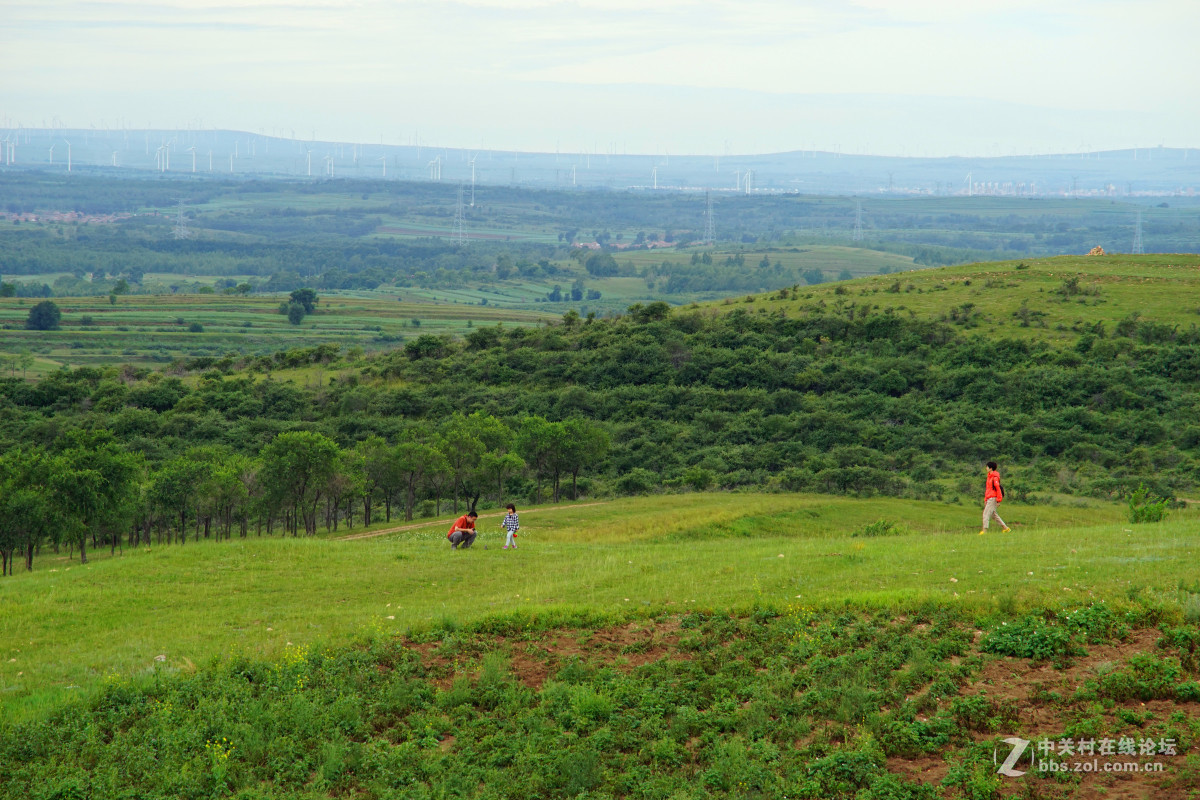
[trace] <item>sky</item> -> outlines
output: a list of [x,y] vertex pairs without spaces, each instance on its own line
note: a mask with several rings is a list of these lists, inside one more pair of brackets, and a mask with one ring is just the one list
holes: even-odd
[[743,154],[815,149],[906,156],[990,156],[1155,146],[1200,147],[1200,76],[1194,46],[1200,38],[1200,3],[1192,0],[722,0],[155,0],[0,0],[0,127],[222,128],[309,139],[547,152]]

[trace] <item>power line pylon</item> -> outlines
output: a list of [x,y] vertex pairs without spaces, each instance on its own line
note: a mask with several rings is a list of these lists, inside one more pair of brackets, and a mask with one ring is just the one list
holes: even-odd
[[176,224],[173,230],[173,237],[177,240],[183,240],[191,238],[192,234],[187,225],[184,213],[184,200],[179,198],[178,203]]
[[1138,211],[1136,221],[1135,232],[1131,252],[1133,254],[1144,254],[1144,247],[1142,229],[1142,216],[1141,211]]
[[862,218],[862,210],[861,201],[856,201],[855,223],[852,238],[855,241],[863,241]]
[[703,244],[711,246],[715,243],[715,225],[712,196],[710,191],[706,191],[706,205],[705,226],[703,238]]
[[457,196],[457,201],[454,222],[454,229],[452,239],[453,243],[458,246],[465,246],[467,241],[465,230],[465,220],[463,190],[462,186],[460,185]]

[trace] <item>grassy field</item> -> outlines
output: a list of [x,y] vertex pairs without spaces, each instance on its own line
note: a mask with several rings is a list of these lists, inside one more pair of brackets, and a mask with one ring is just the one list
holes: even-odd
[[1187,329],[1200,323],[1200,256],[1193,254],[1145,255],[1086,256],[977,264],[861,279],[836,286],[807,287],[785,298],[776,293],[759,297],[742,307],[752,311],[792,313],[815,306],[890,309],[931,319],[951,320],[965,328],[1019,338],[1052,341],[1070,340],[1100,322],[1110,336],[1119,322],[1131,317]]
[[[0,341],[0,358],[28,351],[38,358],[32,374],[69,366],[121,363],[165,363],[181,356],[272,353],[280,350],[331,343],[370,351],[392,346],[423,333],[464,335],[472,325],[529,324],[558,316],[530,311],[446,302],[397,302],[397,294],[323,294],[316,314],[307,316],[300,325],[292,325],[278,310],[281,296],[175,295],[124,295],[111,305],[107,297],[54,299],[63,314],[59,331],[28,331],[22,326],[35,300],[0,297],[0,324],[8,327]],[[21,371],[15,364],[4,364],[9,371]],[[188,329],[198,323],[203,330],[197,333]]]
[[[1200,533],[1196,512],[1175,512],[1165,524],[1129,525],[1118,507],[1004,506],[1012,532],[977,536],[977,509],[953,504],[805,495],[689,494],[524,509],[518,550],[504,551],[497,515],[485,513],[474,549],[451,552],[444,539],[446,519],[333,538],[240,540],[148,548],[78,565],[63,555],[0,583],[0,797],[427,798],[842,798],[846,800],[1192,798],[1200,784],[1200,667],[1193,653],[1200,638],[1200,589],[1193,570]],[[1002,777],[993,758],[1012,734],[1032,742],[1104,738],[1171,743],[1172,753],[1101,758],[1136,772],[1118,776],[1066,774],[1079,759],[1041,752],[1061,773],[1022,759],[1023,778]]]
[[[151,548],[81,565],[66,556],[39,559],[37,571],[0,581],[0,703],[13,714],[34,712],[115,672],[132,675],[152,668],[160,654],[176,669],[236,650],[273,656],[290,644],[342,643],[361,629],[377,625],[396,632],[450,618],[462,622],[521,608],[743,608],[755,602],[781,604],[800,599],[817,607],[864,606],[903,609],[928,601],[979,611],[1018,607],[1058,606],[1140,596],[1176,603],[1182,586],[1193,580],[1197,542],[1196,512],[1177,512],[1166,525],[1129,526],[1117,507],[1010,506],[1003,511],[1014,533],[979,537],[977,509],[957,505],[888,499],[864,500],[827,496],[698,494],[642,498],[524,512],[520,549],[505,553],[497,516],[486,513],[480,522],[481,538],[472,552],[450,552],[444,541],[445,519],[384,535],[352,540],[262,539]],[[853,535],[880,518],[896,524],[896,535],[873,537]]]

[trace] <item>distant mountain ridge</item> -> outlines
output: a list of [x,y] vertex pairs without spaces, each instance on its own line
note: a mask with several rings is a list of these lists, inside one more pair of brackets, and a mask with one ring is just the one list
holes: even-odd
[[1200,149],[1161,147],[1031,156],[933,157],[878,156],[806,150],[761,154],[696,155],[527,152],[303,140],[227,130],[97,130],[23,128],[7,132],[0,169],[45,169],[71,171],[237,177],[265,179],[341,179],[425,181],[464,185],[517,185],[541,188],[682,191],[920,196],[1195,197],[1200,189]]

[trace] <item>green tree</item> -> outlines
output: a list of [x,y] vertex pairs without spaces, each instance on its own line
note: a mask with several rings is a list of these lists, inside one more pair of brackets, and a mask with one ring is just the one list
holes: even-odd
[[290,302],[301,306],[306,314],[313,314],[316,310],[316,306],[319,301],[318,295],[314,289],[310,288],[301,288],[291,292],[290,297]]
[[289,323],[295,325],[300,325],[305,316],[305,312],[304,308],[301,304],[293,302],[287,305],[286,313]]
[[39,303],[30,310],[24,327],[29,330],[56,330],[60,328],[61,311],[53,301],[46,300]]
[[395,469],[404,492],[405,521],[412,521],[418,487],[431,478],[433,483],[437,483],[439,475],[444,476],[449,474],[449,467],[443,454],[432,446],[416,441],[406,441],[397,445],[394,450],[394,459]]
[[499,453],[487,452],[480,458],[479,471],[483,480],[497,489],[497,503],[503,503],[505,480],[521,472],[526,466],[525,461],[515,453]]
[[444,455],[451,476],[454,513],[458,513],[458,503],[460,492],[464,493],[469,491],[470,476],[478,470],[480,458],[487,449],[479,436],[479,427],[461,414],[455,414],[442,427],[439,439],[440,449]]
[[49,463],[45,453],[38,449],[28,450],[14,450],[0,457],[0,576],[13,574],[16,553],[22,553],[27,571],[32,569],[34,552],[52,533],[55,511],[50,502],[50,494],[47,485]]
[[370,526],[374,501],[380,497],[384,499],[387,517],[390,522],[390,498],[396,487],[397,481],[394,452],[384,439],[378,436],[372,436],[358,443],[355,448],[362,460],[363,466],[362,492],[364,525]]
[[609,277],[616,276],[619,270],[618,265],[611,253],[603,251],[598,251],[588,256],[584,263],[585,268],[588,273],[595,277]]
[[563,451],[562,460],[563,468],[572,475],[572,500],[577,499],[577,483],[579,474],[585,469],[593,468],[605,458],[611,444],[610,438],[604,429],[578,417],[573,417],[563,422]]
[[561,424],[548,421],[543,417],[536,415],[522,419],[517,435],[517,450],[535,474],[535,503],[541,503],[542,479],[551,478],[554,500],[558,499],[558,478],[561,473],[564,432]]
[[136,513],[140,490],[141,466],[139,458],[123,450],[108,431],[73,431],[65,437],[66,449],[53,459],[49,487],[67,538],[79,546],[81,563],[87,563],[86,549],[89,538],[94,546],[106,536],[114,551],[119,536]]
[[287,510],[292,535],[297,535],[301,522],[307,535],[316,535],[317,509],[336,467],[339,450],[334,442],[324,435],[308,431],[292,431],[280,434],[264,448],[260,456],[262,463],[261,477],[267,501],[273,508]]
[[186,543],[188,518],[196,514],[198,499],[198,490],[209,478],[210,464],[186,455],[179,455],[166,461],[151,476],[149,498],[152,505],[161,512],[164,519],[178,520],[178,539],[181,544]]

